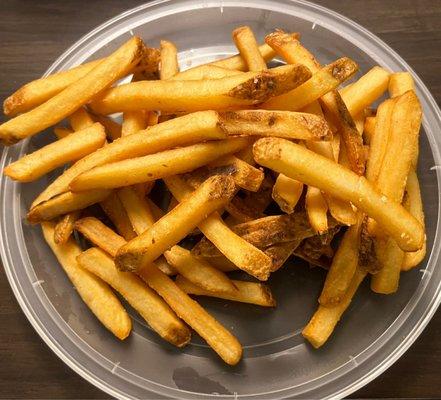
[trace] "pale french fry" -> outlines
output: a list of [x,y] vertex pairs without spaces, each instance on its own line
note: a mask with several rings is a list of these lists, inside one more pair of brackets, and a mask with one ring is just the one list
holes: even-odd
[[46,241],[54,253],[63,269],[75,287],[78,294],[101,323],[117,337],[122,340],[126,338],[130,333],[132,326],[131,319],[116,296],[107,284],[99,278],[79,266],[76,258],[82,251],[71,237],[65,244],[56,244],[54,240],[54,235],[55,223],[51,222],[44,222],[42,225],[43,234]]
[[96,167],[74,178],[70,185],[71,190],[76,191],[82,191],[99,188],[114,188],[132,185],[162,178],[169,176],[184,173],[196,169],[224,155],[234,153],[250,144],[246,138],[235,138],[222,141],[215,141],[206,143],[202,143],[149,155],[142,157],[129,159]]
[[12,144],[22,139],[33,135],[59,122],[81,106],[85,104],[104,89],[108,87],[122,77],[129,73],[134,68],[141,58],[143,54],[143,44],[140,38],[134,37],[81,78],[50,99],[34,109],[26,113],[12,119],[0,125],[0,138],[8,145]]
[[359,268],[357,268],[356,272],[348,289],[342,300],[337,304],[333,306],[326,306],[320,305],[309,322],[303,330],[302,333],[303,337],[309,341],[313,347],[318,348],[322,346],[328,339],[334,330],[337,324],[344,312],[349,306],[359,286],[366,275],[365,271]]
[[363,130],[363,134],[364,142],[369,145],[372,143],[373,137],[375,133],[376,117],[371,116],[373,117],[366,117],[365,120]]
[[[272,264],[271,259],[258,249],[236,234],[223,222],[218,213],[214,213],[201,222],[198,226],[202,233],[231,261],[241,269],[260,280],[264,280],[268,279]],[[189,186],[178,177],[172,177],[165,180],[168,188],[176,199],[181,202],[192,193]]]
[[80,254],[77,258],[79,265],[86,270],[96,275],[106,282],[122,295],[129,304],[138,312],[154,331],[160,335],[165,340],[178,347],[183,347],[190,341],[191,335],[190,331],[187,327],[175,314],[163,299],[159,296],[139,278],[135,274],[122,272],[117,270],[112,259],[101,250],[97,248],[91,248]]
[[95,190],[90,192],[77,193],[67,192],[56,196],[49,200],[42,203],[31,209],[27,215],[28,221],[32,224],[50,220],[61,215],[74,211],[83,209],[91,205],[99,202],[105,199],[110,194],[110,190]]
[[298,86],[307,80],[311,75],[308,69],[301,65],[287,65],[260,72],[250,72],[225,78],[201,81],[142,81],[118,86],[105,91],[100,97],[92,101],[90,107],[97,113],[104,115],[122,111],[147,110],[160,110],[166,112],[190,112],[209,109],[218,110],[249,106],[263,102],[269,98],[286,92]]
[[263,138],[255,142],[253,150],[256,161],[260,164],[308,184],[345,201],[349,201],[372,218],[389,234],[393,237],[404,251],[416,251],[422,247],[424,240],[424,232],[420,223],[399,204],[380,194],[364,177],[358,176],[353,172],[342,166],[328,159],[287,140],[278,138]]
[[272,197],[278,205],[282,211],[289,214],[293,213],[296,205],[301,197],[303,190],[303,183],[288,177],[283,174],[279,174],[273,187],[272,193]]
[[271,292],[270,288],[266,285],[261,283],[233,280],[234,285],[236,286],[237,290],[231,293],[223,293],[206,290],[196,285],[181,275],[178,275],[176,279],[176,283],[182,290],[188,294],[203,296],[215,297],[223,299],[245,303],[253,304],[266,307],[276,307],[276,302]]
[[72,133],[73,133],[73,131],[72,129],[59,126],[54,128],[54,133],[58,140],[64,138]]
[[389,87],[388,87],[390,98],[394,98],[399,96],[410,90],[415,90],[414,81],[412,75],[408,72],[400,72],[391,74],[389,82]]
[[198,333],[201,337],[205,339],[212,349],[229,365],[234,365],[238,363],[242,355],[242,348],[238,340],[215,319],[202,308],[198,303],[193,300],[175,284],[175,282],[162,272],[153,264],[149,264],[138,272],[139,276],[154,290],[162,297],[175,312],[182,319]]
[[103,127],[99,124],[95,124],[90,127],[73,133],[57,141],[47,145],[34,152],[23,157],[9,165],[3,170],[4,174],[15,180],[22,182],[30,182],[36,180],[47,173],[69,162],[82,158],[87,155],[102,147],[106,139]]
[[[424,228],[425,225],[424,218],[424,214],[420,188],[417,175],[415,171],[411,170],[408,176],[406,186],[406,192],[403,203],[405,207],[414,217],[418,219]],[[403,264],[401,268],[403,271],[407,271],[418,265],[425,257],[426,253],[426,237],[422,248],[416,252],[406,253],[404,259]]]
[[160,45],[161,58],[160,65],[160,79],[165,80],[169,79],[175,75],[179,72],[179,67],[177,57],[177,48],[171,41],[161,40]]
[[233,178],[226,176],[215,176],[208,179],[196,190],[175,208],[159,220],[150,228],[139,236],[133,239],[119,250],[115,260],[119,269],[126,270],[135,271],[159,257],[162,253],[177,243],[189,233],[202,221],[213,212],[222,207],[231,199],[235,192],[235,186]]
[[228,69],[209,64],[205,64],[195,67],[191,68],[185,71],[177,73],[176,75],[170,78],[170,80],[184,80],[182,81],[191,80],[221,79],[230,76],[239,75],[243,73],[242,71]]
[[391,73],[383,68],[375,66],[355,82],[349,87],[340,92],[342,98],[345,103],[348,110],[353,118],[363,112],[366,107],[368,107],[384,94],[388,87],[390,77]]
[[328,220],[327,216],[328,206],[320,190],[312,186],[308,186],[307,188],[305,200],[305,206],[308,216],[309,221],[311,225],[316,232],[320,234],[324,233],[328,228]]
[[116,122],[112,119],[108,117],[100,115],[94,115],[93,118],[98,122],[104,126],[107,135],[110,140],[113,141],[121,137],[122,135],[122,126],[118,123]]
[[219,115],[213,111],[208,111],[191,114],[156,125],[149,128],[136,134],[123,137],[82,159],[67,170],[43,191],[32,204],[32,208],[41,202],[48,200],[52,197],[61,193],[68,191],[70,182],[79,174],[97,166],[129,158],[142,156],[155,153],[173,147],[192,144],[206,140],[220,139],[224,139],[228,136],[219,126]]
[[62,216],[61,220],[56,223],[54,230],[54,242],[57,244],[63,244],[67,242],[71,235],[74,229],[74,225],[80,216],[82,211],[73,211],[73,212],[66,214]]
[[244,26],[236,28],[232,33],[232,36],[242,58],[245,62],[247,66],[249,71],[262,71],[267,69],[266,63],[261,54],[257,43],[253,33],[249,26]]
[[86,128],[94,124],[96,122],[95,121],[92,117],[86,110],[84,107],[80,107],[73,113],[69,116],[69,123],[74,131],[78,131]]

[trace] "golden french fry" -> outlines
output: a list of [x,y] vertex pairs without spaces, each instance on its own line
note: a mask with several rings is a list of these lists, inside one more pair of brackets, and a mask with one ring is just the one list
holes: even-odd
[[86,110],[84,107],[80,107],[74,112],[69,116],[69,123],[74,131],[78,131],[86,128],[94,124],[96,122],[95,121],[92,117]]
[[126,338],[130,333],[132,326],[131,319],[116,296],[105,282],[88,271],[79,266],[76,258],[82,251],[72,238],[68,239],[66,243],[62,244],[56,244],[54,240],[54,235],[55,223],[51,222],[44,222],[42,225],[43,234],[46,241],[54,253],[63,269],[75,287],[78,294],[101,323],[117,337],[122,340]]
[[185,71],[177,73],[176,75],[170,78],[170,80],[184,80],[182,81],[191,80],[221,79],[230,76],[239,75],[243,73],[242,71],[228,69],[209,64],[205,64],[195,67],[191,68]]
[[310,342],[313,347],[318,348],[322,346],[328,339],[334,330],[337,324],[344,312],[349,306],[359,286],[366,275],[365,271],[359,268],[357,268],[348,290],[341,301],[337,304],[332,306],[326,306],[320,305],[309,322],[303,330],[301,335]]
[[327,216],[328,206],[320,190],[312,186],[308,186],[307,188],[305,200],[305,206],[310,224],[317,233],[321,234],[327,231],[328,227],[328,220]]
[[12,119],[0,125],[0,138],[8,145],[12,144],[22,139],[33,135],[59,122],[81,106],[85,104],[103,90],[131,71],[142,57],[143,53],[143,44],[140,38],[133,37],[116,51],[102,62],[77,81],[44,103],[32,110],[26,113]]
[[215,176],[208,179],[196,190],[175,208],[159,220],[150,228],[139,236],[133,239],[123,247],[119,251],[116,257],[116,265],[122,270],[137,270],[157,258],[166,250],[177,243],[195,228],[199,223],[216,210],[223,207],[232,197],[236,191],[233,178],[226,176]]
[[93,191],[78,193],[67,192],[57,196],[34,207],[28,212],[27,217],[29,222],[33,224],[50,220],[54,218],[74,211],[83,209],[91,205],[99,202],[105,199],[110,194],[110,190],[95,190]]
[[261,72],[250,72],[220,79],[193,81],[178,81],[174,80],[158,81],[143,81],[117,86],[106,91],[89,105],[97,113],[106,115],[121,111],[148,110],[160,110],[166,112],[190,112],[209,109],[214,110],[219,110],[250,106],[254,104],[262,103],[269,98],[286,92],[298,86],[309,78],[311,74],[308,69],[301,65],[287,65]]
[[350,201],[358,208],[377,221],[384,230],[394,238],[402,249],[406,251],[416,251],[422,247],[424,240],[424,232],[419,222],[412,216],[398,203],[381,194],[363,177],[357,175],[343,166],[287,140],[278,138],[263,138],[256,142],[253,149],[255,158],[258,163],[306,184],[316,187],[321,190],[345,201]]
[[184,323],[177,317],[173,311],[161,297],[160,297],[138,277],[131,273],[121,272],[116,268],[112,259],[101,250],[97,248],[91,248],[80,254],[77,258],[79,265],[86,270],[96,275],[106,282],[122,295],[129,304],[138,312],[154,331],[160,335],[165,340],[178,347],[183,347],[190,341],[191,335],[190,331]]
[[70,184],[71,191],[84,191],[99,188],[114,188],[132,185],[162,178],[173,175],[184,173],[200,167],[224,155],[234,153],[248,145],[249,141],[245,138],[235,138],[222,141],[216,141],[205,143],[201,143],[186,147],[179,148],[141,157],[129,159],[96,167],[74,178]]
[[296,205],[301,197],[303,190],[303,183],[288,177],[283,174],[279,174],[273,187],[272,193],[272,197],[278,205],[282,211],[289,214],[293,213]]
[[116,122],[112,119],[108,117],[100,115],[93,115],[94,119],[105,127],[105,130],[108,137],[111,141],[113,141],[121,137],[122,135],[122,126],[118,123]]
[[[258,249],[236,234],[223,222],[218,213],[214,213],[197,225],[202,233],[231,261],[239,268],[254,276],[260,280],[264,280],[268,279],[272,264],[271,259]],[[176,199],[181,202],[191,194],[191,188],[178,177],[165,178],[166,185]]]
[[267,69],[267,65],[260,52],[259,47],[254,36],[253,32],[249,26],[242,26],[233,30],[232,36],[242,58],[245,62],[247,66],[249,71],[262,71]]
[[178,73],[179,69],[177,57],[177,48],[171,41],[161,40],[160,45],[161,58],[160,65],[160,79],[163,80],[169,79]]
[[54,128],[54,133],[58,140],[64,138],[72,133],[73,133],[73,131],[72,129],[59,126]]
[[361,136],[363,134],[365,119],[366,118],[363,110],[362,112],[361,112],[353,117],[357,130]]
[[399,96],[410,90],[415,90],[414,81],[412,75],[408,72],[400,72],[391,74],[389,82],[389,87],[388,87],[390,98],[394,98]]
[[78,175],[96,166],[129,158],[142,156],[162,151],[172,147],[192,144],[206,140],[224,139],[228,136],[219,126],[219,115],[213,111],[206,111],[191,114],[156,125],[138,133],[123,137],[82,159],[67,170],[45,189],[33,202],[32,207],[61,193],[68,191],[70,182]]
[[82,211],[73,211],[73,212],[66,214],[62,216],[60,221],[57,222],[54,229],[54,242],[57,244],[63,244],[67,242],[71,235],[74,229],[74,225],[80,216]]
[[365,120],[363,130],[363,134],[364,142],[369,145],[372,143],[373,137],[375,133],[376,117],[372,116],[370,117],[366,117]]
[[4,170],[4,174],[15,180],[22,182],[30,182],[36,180],[47,173],[69,162],[82,158],[87,155],[102,147],[106,139],[103,127],[99,124],[94,124],[93,126],[71,134],[55,142],[49,144],[32,153],[25,156],[7,166]]
[[123,114],[123,122],[121,128],[121,136],[125,136],[136,133],[147,128],[147,114],[142,110],[137,111],[128,111]]
[[203,296],[215,297],[223,299],[245,303],[253,304],[266,307],[276,307],[276,302],[269,287],[266,285],[261,283],[232,280],[237,289],[233,292],[229,293],[222,293],[214,291],[210,291],[204,288],[199,287],[181,275],[178,275],[176,279],[176,283],[182,290],[188,294]]
[[391,73],[383,68],[375,66],[355,82],[351,84],[351,86],[344,89],[340,92],[342,98],[349,112],[353,118],[363,112],[366,107],[368,107],[384,94],[388,87],[390,77]]
[[221,253],[218,257],[214,257],[204,258],[203,259],[207,261],[213,266],[219,270],[225,272],[237,271],[238,267],[232,262],[227,258],[223,255]]
[[193,300],[183,291],[168,276],[163,273],[153,264],[149,264],[138,272],[139,276],[168,303],[175,313],[197,332],[201,337],[205,339],[212,349],[229,365],[234,365],[238,363],[242,355],[242,348],[238,340],[215,319],[202,308],[198,303]]

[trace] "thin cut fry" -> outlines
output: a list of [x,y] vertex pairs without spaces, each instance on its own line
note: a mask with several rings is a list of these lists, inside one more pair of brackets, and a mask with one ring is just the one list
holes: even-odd
[[363,136],[364,142],[369,145],[370,145],[373,139],[373,137],[375,133],[376,117],[371,116],[373,117],[366,117],[365,119],[363,131]]
[[140,38],[133,37],[116,51],[79,80],[73,85],[69,86],[61,92],[31,111],[14,118],[0,125],[0,138],[8,145],[12,144],[22,139],[33,135],[59,122],[81,106],[85,104],[104,89],[108,87],[131,71],[142,57],[143,53],[143,44]]
[[391,74],[389,82],[389,89],[388,87],[390,98],[394,98],[399,96],[410,90],[415,90],[414,81],[412,75],[408,72],[400,72]]
[[171,41],[161,40],[160,45],[161,58],[160,67],[160,79],[163,80],[169,79],[178,73],[179,69],[177,57],[177,48]]
[[113,141],[121,137],[122,135],[122,126],[118,123],[116,122],[112,119],[108,117],[100,115],[94,115],[94,119],[105,127],[105,130],[108,137],[111,141]]
[[183,347],[190,341],[191,333],[185,324],[181,321],[164,301],[155,292],[142,282],[142,280],[132,273],[126,273],[118,271],[111,258],[98,248],[92,248],[87,250],[78,256],[77,260],[81,267],[98,276],[109,284],[124,297],[129,304],[138,312],[154,331],[158,333],[163,339],[179,347]]
[[54,242],[57,244],[63,244],[67,242],[71,235],[74,229],[74,225],[81,215],[81,211],[73,211],[73,212],[66,214],[62,216],[60,221],[57,222],[54,229]]
[[147,114],[142,110],[137,111],[128,111],[123,114],[123,122],[121,128],[121,136],[126,136],[131,134],[136,133],[147,128]]
[[303,190],[303,183],[288,177],[283,174],[279,174],[273,187],[272,192],[272,197],[279,206],[282,211],[289,214],[293,213],[296,205],[301,197]]
[[73,130],[76,131],[82,130],[94,124],[95,122],[91,115],[88,113],[84,107],[80,107],[73,113],[69,116],[69,122]]
[[328,206],[320,190],[312,186],[308,186],[307,188],[305,200],[305,205],[309,220],[310,224],[317,233],[321,234],[328,230],[328,220],[327,216]]
[[81,254],[81,250],[71,237],[65,244],[56,244],[54,241],[54,234],[55,224],[52,222],[44,222],[42,225],[43,234],[46,241],[54,253],[63,269],[75,287],[77,292],[89,308],[105,327],[121,340],[125,339],[130,333],[132,326],[130,318],[120,302],[108,285],[99,278],[79,266],[76,257]]
[[178,275],[176,279],[176,283],[182,290],[188,294],[203,296],[215,297],[223,299],[245,303],[253,304],[266,307],[276,307],[276,302],[272,294],[270,289],[267,285],[260,283],[242,281],[234,280],[232,281],[237,288],[236,292],[228,293],[223,293],[215,292],[200,288],[181,275]]
[[247,65],[249,71],[261,71],[267,69],[266,63],[261,54],[257,43],[253,33],[249,26],[244,26],[237,28],[233,31],[232,36],[241,56]]
[[264,138],[258,140],[254,145],[254,155],[257,162],[262,165],[299,180],[306,184],[317,187],[321,190],[345,201],[350,201],[359,209],[363,211],[380,224],[382,228],[394,238],[402,249],[406,251],[416,251],[422,247],[424,240],[424,232],[420,223],[399,204],[380,194],[364,177],[358,176],[346,168],[324,157],[310,151],[296,144],[280,138]]
[[200,66],[194,67],[182,72],[178,73],[169,80],[184,80],[182,81],[191,80],[198,80],[215,79],[219,79],[230,76],[239,75],[243,73],[242,71],[228,69],[209,64],[205,64]]

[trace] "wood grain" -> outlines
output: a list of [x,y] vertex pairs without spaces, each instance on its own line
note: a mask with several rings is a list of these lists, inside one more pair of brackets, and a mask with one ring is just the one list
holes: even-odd
[[[24,83],[41,75],[46,69],[64,50],[94,27],[117,14],[141,3],[133,0],[89,0],[85,2],[74,0],[41,0],[37,2],[22,0],[2,0],[1,5],[2,22],[0,26],[0,101]],[[32,328],[21,311],[6,280],[4,270],[0,267],[0,359],[2,363],[0,370],[0,398],[12,398],[103,399],[109,397],[85,381],[72,371],[48,349]],[[425,0],[318,0],[317,3],[332,9],[354,20],[373,32],[396,50],[415,70],[429,88],[439,104],[441,97],[441,79],[439,73],[441,66],[441,1]],[[440,374],[441,362],[441,313],[437,313],[422,335],[406,354],[385,373],[352,396],[356,398],[441,398]]]

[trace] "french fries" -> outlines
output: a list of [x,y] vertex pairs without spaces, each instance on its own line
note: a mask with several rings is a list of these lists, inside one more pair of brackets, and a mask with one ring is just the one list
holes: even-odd
[[22,139],[33,135],[57,123],[69,115],[81,106],[85,104],[104,89],[111,85],[120,78],[124,76],[134,68],[141,58],[143,54],[143,45],[141,39],[137,37],[133,37],[115,52],[81,78],[73,85],[69,86],[59,93],[34,109],[12,119],[0,125],[0,138],[5,144],[10,145]]
[[73,131],[77,131],[85,129],[94,124],[95,122],[91,115],[88,113],[84,107],[80,107],[80,108],[70,115],[68,119],[69,119],[69,123]]
[[79,218],[81,214],[80,210],[74,211],[66,214],[59,220],[55,226],[54,231],[54,242],[57,244],[63,244],[67,242],[71,235],[74,229],[74,224]]
[[160,45],[160,79],[165,80],[169,79],[178,73],[179,69],[177,57],[177,48],[171,41],[161,40]]
[[308,186],[306,191],[305,204],[310,224],[317,233],[321,234],[325,232],[328,228],[328,220],[327,216],[328,206],[320,190],[312,186]]
[[232,36],[241,56],[245,62],[250,72],[251,71],[262,71],[267,69],[266,63],[259,50],[259,48],[253,33],[249,26],[244,26],[237,28],[233,31]]
[[302,194],[303,190],[303,183],[296,180],[290,178],[282,174],[279,174],[273,187],[272,193],[272,197],[279,206],[282,211],[288,214],[293,213],[296,206]]
[[[373,139],[373,137],[375,133],[376,117],[366,117],[365,119],[363,131],[363,138],[365,143],[369,145],[370,145]],[[369,159],[368,157],[368,161],[369,163]]]
[[63,269],[73,284],[77,292],[85,303],[105,327],[121,340],[123,340],[130,334],[132,326],[131,319],[116,296],[105,282],[88,271],[80,267],[77,261],[77,256],[81,254],[81,249],[71,237],[65,244],[56,244],[54,240],[54,232],[55,224],[52,222],[44,222],[42,225],[43,234],[46,241],[54,253]]
[[270,289],[267,285],[260,283],[232,280],[237,289],[235,292],[225,294],[225,293],[216,292],[203,289],[194,284],[179,274],[176,279],[176,283],[182,290],[188,294],[203,296],[215,297],[223,299],[245,303],[253,304],[266,307],[276,307],[276,302],[272,294]]
[[414,81],[412,75],[408,72],[399,72],[391,74],[389,82],[388,90],[391,98],[394,98],[399,96],[410,90],[415,90]]
[[200,66],[194,67],[179,73],[168,79],[173,80],[196,80],[219,79],[224,78],[230,76],[239,75],[243,73],[242,71],[228,69],[209,64],[205,64]]
[[112,119],[108,117],[100,115],[94,115],[94,119],[96,120],[105,127],[105,130],[108,137],[111,141],[113,141],[121,137],[122,135],[122,126],[118,123],[116,122]]

